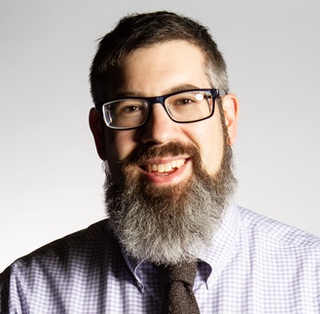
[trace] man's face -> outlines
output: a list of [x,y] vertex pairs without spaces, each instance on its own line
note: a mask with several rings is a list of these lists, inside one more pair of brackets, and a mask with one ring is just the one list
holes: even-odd
[[[184,41],[171,41],[165,43],[154,45],[148,48],[141,48],[131,53],[123,60],[121,77],[115,89],[111,93],[110,98],[129,96],[135,96],[150,97],[162,95],[181,90],[196,88],[212,88],[205,71],[205,62],[203,54],[198,48]],[[131,156],[142,145],[154,145],[161,146],[173,142],[179,142],[183,144],[193,144],[199,149],[202,161],[207,172],[211,175],[215,174],[220,166],[223,153],[223,139],[219,111],[217,107],[213,116],[209,119],[194,123],[175,123],[168,116],[161,104],[154,104],[151,112],[151,116],[146,125],[137,129],[116,131],[106,129],[105,136],[105,158],[108,162],[113,179],[117,181],[122,177],[122,162]],[[193,160],[189,155],[170,155],[163,157],[155,157],[148,160],[132,169],[133,173],[142,180],[156,186],[169,186],[186,182],[193,172]],[[150,172],[146,169],[149,164],[155,171]],[[175,168],[175,164],[179,164],[179,168]]]

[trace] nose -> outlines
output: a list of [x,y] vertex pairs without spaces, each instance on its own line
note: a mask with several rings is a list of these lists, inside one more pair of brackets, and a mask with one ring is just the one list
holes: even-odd
[[164,144],[178,138],[180,133],[180,129],[177,123],[171,120],[163,107],[160,103],[154,103],[150,109],[149,118],[147,122],[143,127],[142,132],[141,139],[143,143]]

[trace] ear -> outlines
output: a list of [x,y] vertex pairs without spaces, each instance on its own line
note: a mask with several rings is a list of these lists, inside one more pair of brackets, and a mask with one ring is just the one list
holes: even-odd
[[91,131],[93,135],[98,155],[103,160],[105,160],[106,153],[105,152],[105,140],[104,127],[104,123],[102,118],[100,112],[95,109],[96,108],[91,108],[89,115],[89,123]]
[[239,104],[237,96],[233,94],[228,94],[223,97],[223,110],[225,121],[225,123],[228,131],[231,147],[234,143],[236,138],[237,132],[238,123],[239,109]]

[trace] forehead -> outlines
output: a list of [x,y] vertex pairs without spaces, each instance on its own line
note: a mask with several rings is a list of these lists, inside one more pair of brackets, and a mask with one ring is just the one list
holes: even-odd
[[192,86],[200,88],[207,88],[211,87],[205,66],[205,58],[203,52],[196,46],[185,41],[177,40],[156,44],[149,47],[139,48],[128,54],[123,60],[116,80],[115,89],[115,94],[142,94],[139,96],[155,96],[170,92],[174,88],[181,85]]

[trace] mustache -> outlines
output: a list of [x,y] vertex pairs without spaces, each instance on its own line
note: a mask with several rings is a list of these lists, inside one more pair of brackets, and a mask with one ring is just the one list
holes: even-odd
[[125,159],[121,162],[124,166],[129,165],[138,165],[143,163],[150,159],[155,158],[159,158],[170,156],[187,155],[194,159],[201,160],[199,149],[195,145],[191,144],[185,144],[178,142],[170,142],[162,146],[156,145],[145,145],[138,148],[134,151]]

